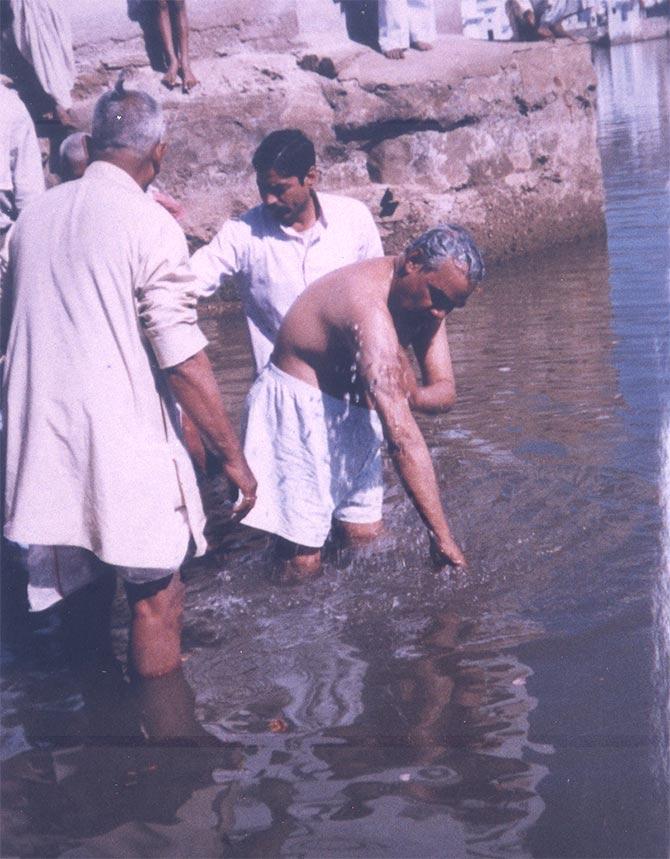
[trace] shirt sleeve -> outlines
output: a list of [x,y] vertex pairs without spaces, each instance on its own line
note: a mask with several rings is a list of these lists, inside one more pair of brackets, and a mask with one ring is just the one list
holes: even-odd
[[159,366],[163,369],[175,366],[201,351],[208,343],[199,327],[197,320],[197,306],[198,294],[197,283],[189,265],[187,244],[183,233],[175,221],[165,212],[160,209],[159,229],[154,232],[152,240],[147,244],[145,260],[139,284],[136,285],[136,299],[141,327],[151,345]]
[[13,141],[12,152],[12,172],[15,206],[19,213],[30,201],[45,191],[45,182],[39,146],[31,118],[26,111],[25,116],[17,126]]
[[359,260],[371,259],[384,256],[384,251],[378,229],[370,212],[364,204],[361,203],[360,232]]
[[222,284],[223,278],[232,276],[242,269],[247,247],[247,226],[237,221],[227,221],[210,242],[195,252],[191,258],[191,270],[197,282],[200,297],[206,297],[212,295]]

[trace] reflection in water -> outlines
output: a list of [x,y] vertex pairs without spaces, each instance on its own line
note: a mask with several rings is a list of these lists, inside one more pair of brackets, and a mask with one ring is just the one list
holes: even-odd
[[[543,809],[535,787],[546,770],[533,759],[550,750],[531,747],[527,740],[528,719],[535,702],[525,689],[529,672],[510,651],[501,652],[492,627],[482,630],[447,610],[419,623],[423,630],[407,641],[408,619],[377,624],[372,638],[362,621],[344,624],[335,641],[329,664],[319,635],[309,621],[314,611],[308,607],[295,611],[297,645],[277,652],[287,617],[278,618],[277,629],[270,623],[256,640],[270,676],[282,665],[275,693],[266,693],[210,730],[246,744],[245,772],[230,777],[226,789],[229,828],[223,840],[233,855],[432,855],[436,844],[445,855],[521,853],[524,834]],[[345,688],[348,696],[359,687],[364,699],[349,701],[349,717],[343,719],[341,706],[332,709],[330,726],[322,724],[324,716]],[[516,626],[496,631],[508,647],[512,640],[535,635],[537,631],[517,622]],[[392,658],[393,643],[405,638],[401,653]],[[309,657],[309,646],[322,652],[319,664]],[[341,644],[343,638],[358,642],[356,647]],[[215,692],[224,696],[230,691],[218,685]],[[360,669],[365,671],[364,688],[359,685]],[[210,699],[209,717],[218,709]],[[291,714],[299,713],[299,721],[290,721]],[[290,690],[282,684],[291,677]]]

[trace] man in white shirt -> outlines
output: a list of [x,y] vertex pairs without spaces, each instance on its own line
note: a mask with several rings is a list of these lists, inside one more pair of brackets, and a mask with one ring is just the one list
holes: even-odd
[[284,129],[270,133],[261,143],[252,159],[262,203],[249,211],[238,220],[227,221],[208,245],[198,250],[191,259],[192,270],[201,283],[203,295],[212,295],[220,285],[223,278],[235,275],[248,324],[257,374],[269,360],[281,321],[293,302],[309,283],[334,270],[354,262],[384,255],[380,238],[371,214],[362,202],[350,198],[316,192],[317,176],[314,145],[300,130]]
[[45,189],[45,183],[39,146],[32,120],[25,106],[16,93],[0,84],[0,114],[2,118],[0,125],[0,236],[5,234],[22,209],[32,200],[43,193]]
[[4,533],[8,540],[29,546],[24,552],[32,608],[42,608],[92,582],[111,581],[115,572],[124,579],[132,611],[130,649],[131,668],[141,676],[158,676],[179,667],[182,591],[178,569],[189,552],[204,553],[204,516],[193,467],[182,441],[175,403],[176,399],[223,462],[224,473],[242,495],[239,516],[254,505],[256,485],[222,402],[204,348],[207,343],[197,324],[197,286],[189,270],[186,240],[175,219],[143,192],[157,175],[165,150],[161,107],[146,93],[125,90],[121,81],[96,104],[91,137],[92,162],[81,179],[57,186],[23,211],[9,236],[9,286],[11,302],[4,385],[6,424],[6,518]]

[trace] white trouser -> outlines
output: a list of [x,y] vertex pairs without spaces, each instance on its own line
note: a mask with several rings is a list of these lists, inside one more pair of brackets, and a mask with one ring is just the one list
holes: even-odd
[[382,51],[409,47],[410,43],[419,42],[433,43],[436,38],[436,30],[433,0],[379,0],[378,9],[379,44]]

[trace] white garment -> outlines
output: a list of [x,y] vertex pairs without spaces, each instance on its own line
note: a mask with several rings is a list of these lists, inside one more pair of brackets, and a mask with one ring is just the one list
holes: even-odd
[[434,43],[437,37],[434,7],[433,0],[379,0],[378,7],[379,44],[382,51],[408,48],[411,43],[419,42]]
[[273,533],[296,544],[317,548],[323,545],[330,530],[332,518],[345,522],[369,523],[381,520],[383,494],[381,444],[383,437],[381,423],[376,412],[333,397],[283,371],[270,362],[255,382],[247,397],[244,437],[244,453],[258,481],[256,505],[242,521],[246,525]]
[[227,221],[208,245],[198,250],[191,259],[192,269],[202,286],[202,295],[212,295],[221,284],[222,278],[235,275],[248,324],[257,372],[261,370],[269,360],[281,322],[292,303],[311,282],[336,269],[361,260],[384,256],[378,231],[369,210],[360,200],[320,193],[316,195],[320,215],[314,227],[306,234],[281,226],[262,204],[250,210],[241,219]]
[[9,0],[14,18],[12,27],[15,42],[21,54],[33,67],[43,89],[63,108],[68,109],[72,106],[71,93],[75,78],[75,67],[70,20],[66,12],[66,0]]
[[0,114],[3,118],[0,122],[0,232],[7,229],[27,203],[44,192],[45,183],[40,151],[33,123],[28,111],[16,93],[0,84]]
[[203,509],[191,461],[180,439],[175,407],[160,369],[176,365],[200,351],[207,343],[197,324],[195,281],[189,271],[186,240],[176,221],[144,192],[126,172],[106,162],[93,162],[82,179],[57,186],[24,209],[9,235],[9,276],[12,289],[11,321],[4,378],[6,430],[6,538],[19,543],[83,547],[111,565],[175,569],[183,559],[192,533],[199,555],[205,550]]

